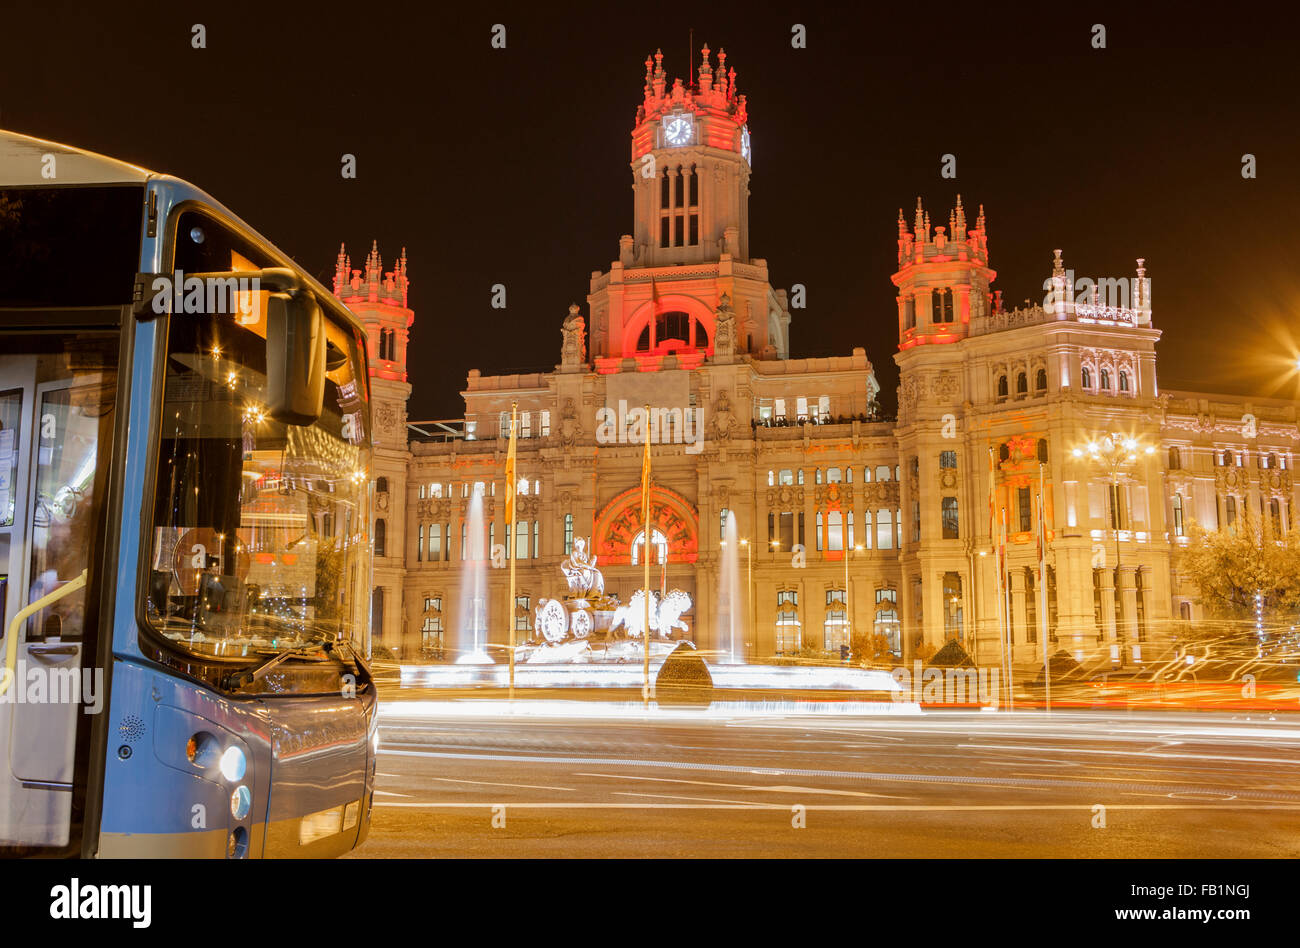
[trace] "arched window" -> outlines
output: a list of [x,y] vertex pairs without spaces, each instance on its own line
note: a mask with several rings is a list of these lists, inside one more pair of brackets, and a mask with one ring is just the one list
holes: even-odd
[[1036,455],[1039,462],[1044,464],[1048,462],[1048,444],[1046,439],[1037,439],[1037,450]]
[[[668,548],[667,539],[663,533],[657,530],[652,530],[652,542],[655,548],[655,552],[650,563],[657,565],[667,562]],[[641,563],[640,557],[645,545],[645,531],[641,530],[633,539],[631,551],[632,566]]]
[[1129,377],[1127,372],[1121,371],[1118,376],[1119,382],[1119,388],[1120,392],[1127,392],[1130,390],[1129,383]]
[[1081,369],[1081,384],[1083,389],[1089,389],[1092,387],[1091,370],[1086,366]]
[[386,519],[380,518],[375,521],[374,536],[374,556],[381,557],[386,556]]
[[389,489],[388,484],[388,478],[380,476],[376,481],[376,493],[387,493]]
[[1111,387],[1109,369],[1102,369],[1100,373],[1100,388],[1104,391],[1110,391]]
[[1004,375],[999,375],[997,382],[997,397],[1000,399],[1004,399],[1009,395],[1007,377]]
[[805,482],[804,474],[804,470],[801,468],[797,469],[796,476],[796,481],[797,485],[803,485]]
[[1016,387],[1018,396],[1027,394],[1028,390],[1028,383],[1026,373],[1018,373]]
[[1045,369],[1040,368],[1037,372],[1035,378],[1035,391],[1039,393],[1045,392],[1047,388],[1047,375]]
[[932,290],[932,323],[953,323],[953,294],[951,288]]
[[770,469],[767,473],[767,482],[768,486],[775,486],[775,472]]
[[640,353],[664,353],[685,349],[706,349],[710,343],[707,329],[701,321],[682,311],[672,311],[657,314],[648,321],[638,336],[636,351]]
[[815,470],[814,483],[818,485],[823,484],[823,473],[821,468],[816,468]]

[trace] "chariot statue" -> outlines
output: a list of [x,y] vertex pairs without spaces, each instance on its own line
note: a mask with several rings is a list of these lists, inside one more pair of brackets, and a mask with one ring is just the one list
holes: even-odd
[[584,598],[604,596],[604,580],[602,572],[596,567],[597,556],[587,550],[587,540],[578,536],[573,543],[573,551],[561,564],[561,569],[567,581],[570,592],[575,596]]

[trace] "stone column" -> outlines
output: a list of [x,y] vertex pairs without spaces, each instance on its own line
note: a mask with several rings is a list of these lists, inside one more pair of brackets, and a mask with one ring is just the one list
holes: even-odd
[[1026,608],[1026,592],[1025,575],[1023,569],[1019,567],[1013,567],[1009,570],[1012,607],[1012,643],[1012,660],[1025,658],[1027,650],[1014,648],[1018,644],[1027,643],[1027,637],[1025,632],[1027,619]]
[[1117,635],[1123,651],[1122,662],[1126,664],[1132,663],[1132,647],[1137,642],[1136,609],[1136,577],[1137,565],[1123,564],[1120,569],[1120,586],[1119,593],[1122,611],[1118,624]]

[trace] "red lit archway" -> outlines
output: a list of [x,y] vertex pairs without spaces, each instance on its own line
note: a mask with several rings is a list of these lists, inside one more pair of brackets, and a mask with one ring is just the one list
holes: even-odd
[[[642,529],[641,494],[639,485],[619,494],[598,514],[593,544],[601,564],[631,564],[631,543]],[[651,493],[651,525],[667,538],[669,563],[694,563],[698,555],[698,512],[684,497],[666,488],[654,487]]]
[[[683,313],[699,324],[697,328],[696,349],[703,349],[707,355],[712,355],[715,329],[715,315],[711,309],[695,297],[678,294],[667,294],[647,301],[635,309],[626,321],[622,342],[622,356],[627,357],[637,354],[638,341],[643,332],[650,328],[659,315],[678,312]],[[687,346],[664,345],[652,345],[649,354],[664,354],[678,348],[691,348]],[[700,339],[698,334],[701,330],[704,338]]]

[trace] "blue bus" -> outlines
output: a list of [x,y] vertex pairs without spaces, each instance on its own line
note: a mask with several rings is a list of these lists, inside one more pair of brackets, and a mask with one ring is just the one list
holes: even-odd
[[66,146],[0,130],[0,681],[0,854],[97,857],[317,857],[345,853],[365,839],[371,812],[377,742],[375,686],[368,666],[371,547],[369,393],[364,328],[350,311],[283,253],[207,194],[184,181]]

